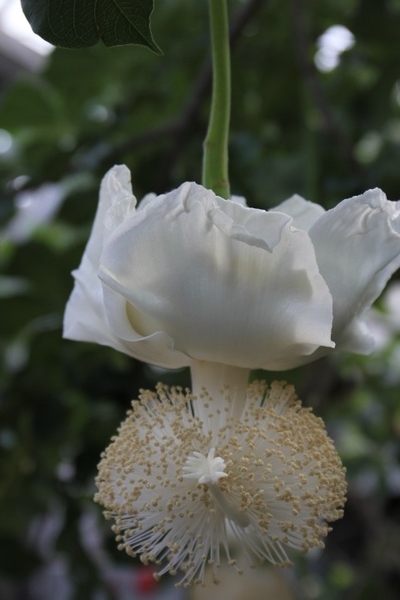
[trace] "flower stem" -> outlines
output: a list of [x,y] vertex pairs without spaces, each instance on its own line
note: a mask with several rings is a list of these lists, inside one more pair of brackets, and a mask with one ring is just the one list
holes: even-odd
[[213,71],[213,83],[210,116],[207,134],[204,142],[203,165],[203,184],[206,188],[211,189],[218,195],[224,198],[229,198],[230,194],[228,174],[228,144],[230,113],[230,63],[229,30],[227,0],[209,0],[210,22]]

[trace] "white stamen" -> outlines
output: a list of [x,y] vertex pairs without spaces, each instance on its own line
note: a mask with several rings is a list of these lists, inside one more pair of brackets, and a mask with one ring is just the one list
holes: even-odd
[[247,389],[245,405],[239,419],[233,412],[231,387],[214,400],[205,389],[197,399],[178,388],[171,389],[159,384],[155,392],[144,390],[102,457],[99,468],[97,501],[106,509],[106,515],[115,519],[114,529],[119,548],[134,557],[140,555],[142,562],[159,564],[166,559],[157,576],[182,570],[183,574],[177,585],[186,586],[204,581],[206,567],[210,563],[215,580],[224,556],[231,565],[235,563],[229,551],[228,529],[232,532],[252,565],[254,560],[265,559],[279,566],[290,565],[285,546],[304,551],[323,546],[323,539],[329,531],[328,523],[341,518],[345,499],[345,471],[321,420],[300,404],[292,387],[275,382],[269,387],[263,382],[253,382]]
[[228,476],[224,471],[226,467],[224,460],[220,457],[214,457],[215,453],[215,448],[211,448],[207,457],[195,450],[192,455],[187,458],[186,464],[183,468],[185,472],[182,477],[186,478],[197,479],[199,484],[215,484],[220,478]]

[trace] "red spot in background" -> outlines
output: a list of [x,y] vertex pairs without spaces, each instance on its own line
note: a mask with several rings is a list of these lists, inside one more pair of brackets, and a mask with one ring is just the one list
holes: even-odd
[[135,574],[135,588],[137,592],[146,595],[152,593],[156,588],[158,586],[158,582],[153,578],[154,571],[152,567],[144,567],[138,569]]

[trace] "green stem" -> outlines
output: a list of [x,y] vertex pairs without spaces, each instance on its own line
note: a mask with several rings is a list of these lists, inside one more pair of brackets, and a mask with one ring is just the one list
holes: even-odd
[[229,30],[227,0],[209,0],[210,22],[213,71],[213,84],[210,116],[207,134],[204,143],[203,166],[203,184],[205,188],[211,189],[218,195],[224,198],[229,198],[230,194],[228,174],[228,144],[230,113],[230,63]]

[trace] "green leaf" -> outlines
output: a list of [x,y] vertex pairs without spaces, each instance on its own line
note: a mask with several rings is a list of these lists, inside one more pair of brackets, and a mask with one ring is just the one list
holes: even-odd
[[150,17],[153,10],[154,0],[21,0],[23,11],[34,32],[53,45],[68,48],[80,48],[93,46],[101,39],[106,46],[112,46],[128,44],[137,44],[145,46],[161,55],[161,51],[154,41],[150,27]]

